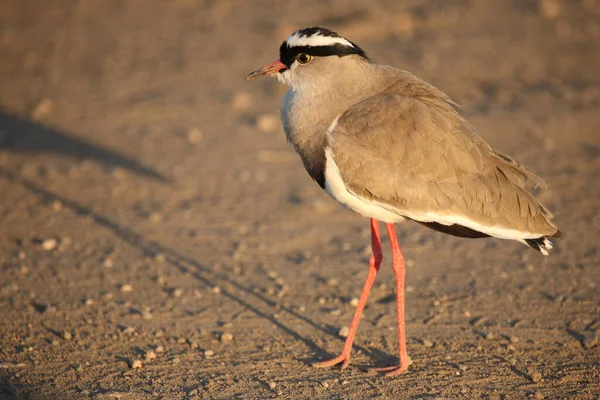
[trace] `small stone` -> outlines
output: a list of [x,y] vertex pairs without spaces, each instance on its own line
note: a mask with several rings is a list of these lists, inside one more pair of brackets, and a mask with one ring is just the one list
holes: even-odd
[[511,343],[518,343],[520,341],[519,337],[515,336],[510,336],[509,339]]
[[590,349],[594,347],[598,344],[598,335],[594,334],[589,335],[585,336],[582,342],[583,347],[587,349]]
[[191,128],[193,129],[190,129],[187,136],[188,140],[191,144],[197,145],[198,144],[202,141],[203,137],[203,135],[200,129],[196,128]]
[[65,330],[62,334],[62,338],[65,340],[70,340],[72,339],[72,335],[69,331]]
[[55,212],[59,212],[62,210],[63,206],[62,202],[59,200],[54,200],[52,204],[52,207]]
[[43,250],[47,251],[51,251],[55,249],[57,247],[58,243],[59,242],[55,239],[51,238],[52,239],[46,239],[42,242],[41,246]]
[[542,400],[544,399],[544,395],[541,392],[537,391],[534,395],[534,399],[538,400]]
[[321,296],[318,300],[318,302],[320,305],[324,305],[326,302],[326,298],[322,297]]
[[155,351],[151,350],[149,350],[145,352],[145,357],[146,361],[152,360],[157,358]]
[[38,104],[33,110],[31,114],[31,115],[34,120],[38,120],[42,119],[48,115],[49,115],[52,110],[53,106],[53,104],[52,100],[46,98],[41,100]]
[[148,220],[153,223],[158,223],[162,221],[162,215],[161,213],[157,211],[153,211],[148,214]]
[[326,389],[330,387],[328,383],[325,381],[321,383],[324,388],[326,388]]
[[85,298],[84,305],[89,306],[93,305],[95,303],[93,299],[87,298],[86,300]]
[[355,297],[354,297],[350,299],[349,304],[353,307],[357,307],[359,303],[359,298]]
[[129,367],[132,369],[140,369],[142,366],[142,361],[138,359],[133,359],[129,360]]
[[187,343],[187,339],[182,337],[178,338],[176,342],[179,344],[182,344]]
[[197,341],[193,340],[189,341],[189,342],[191,349],[195,349],[199,348],[199,343]]
[[212,357],[214,355],[214,351],[212,350],[205,350],[204,353],[205,357]]
[[345,326],[339,329],[338,334],[339,336],[344,338],[348,337],[349,333],[349,327]]
[[561,11],[561,7],[560,3],[556,0],[540,0],[538,5],[540,14],[549,19],[553,19],[560,15]]
[[489,332],[485,334],[485,339],[488,340],[493,340],[495,339],[495,335],[493,333]]
[[228,342],[233,340],[233,336],[231,333],[225,332],[220,335],[220,340],[223,342]]
[[458,366],[459,370],[463,372],[467,370],[467,367],[466,366],[461,364],[461,365]]
[[332,278],[327,280],[327,285],[333,287],[337,286],[339,283],[338,279],[334,278]]
[[103,262],[103,266],[106,268],[112,268],[114,265],[114,263],[112,259],[110,258],[105,258]]
[[262,114],[257,118],[256,123],[257,128],[262,132],[268,133],[273,132],[278,129],[280,123],[279,118],[271,114]]
[[216,294],[218,294],[222,291],[221,290],[219,286],[216,286],[212,288],[212,292]]
[[133,290],[133,288],[131,284],[123,284],[120,288],[121,292],[126,293],[132,292]]
[[511,358],[508,360],[510,365],[513,366],[514,366],[518,363],[517,362],[516,358],[512,357],[514,358]]
[[142,318],[146,320],[149,320],[153,318],[153,316],[150,310],[146,308],[142,313]]
[[534,372],[532,372],[530,376],[531,381],[534,383],[540,382],[542,379],[542,375],[540,372],[536,371]]
[[173,288],[175,289],[171,290],[171,295],[174,297],[181,297],[183,293],[183,289],[181,288]]
[[244,110],[249,108],[252,104],[252,98],[248,93],[242,92],[237,92],[233,97],[231,103],[232,107],[236,110]]
[[422,342],[423,346],[428,347],[426,348],[430,348],[434,346],[434,344],[431,340],[425,339],[423,339]]
[[274,382],[273,381],[269,382],[269,388],[272,389],[276,389],[274,388],[278,385]]
[[155,353],[160,353],[164,352],[164,347],[160,345],[158,346],[157,346],[155,350],[157,352]]

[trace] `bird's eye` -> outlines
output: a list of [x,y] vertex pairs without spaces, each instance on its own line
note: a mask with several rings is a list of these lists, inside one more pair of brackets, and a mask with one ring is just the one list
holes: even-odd
[[301,53],[297,55],[296,60],[301,64],[306,64],[311,61],[312,57],[309,55],[305,53]]

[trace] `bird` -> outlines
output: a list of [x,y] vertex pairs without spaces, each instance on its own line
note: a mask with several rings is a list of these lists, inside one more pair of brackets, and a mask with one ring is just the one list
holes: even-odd
[[297,30],[284,40],[279,49],[279,59],[247,75],[247,80],[265,76],[275,77],[288,87],[281,104],[280,114],[286,137],[299,155],[310,177],[331,197],[349,209],[370,220],[371,252],[367,276],[341,353],[337,357],[315,363],[315,367],[348,366],[353,342],[362,312],[382,261],[380,223],[385,223],[392,252],[392,266],[395,276],[399,363],[377,370],[388,377],[404,373],[412,362],[407,353],[405,325],[405,260],[398,242],[394,224],[406,220],[413,221],[437,231],[464,238],[492,237],[519,241],[547,256],[554,245],[550,238],[561,236],[561,232],[552,221],[553,215],[531,192],[529,182],[540,188],[546,188],[544,181],[523,165],[502,152],[492,149],[459,112],[460,107],[445,93],[409,72],[373,62],[359,46],[330,29],[314,26]]

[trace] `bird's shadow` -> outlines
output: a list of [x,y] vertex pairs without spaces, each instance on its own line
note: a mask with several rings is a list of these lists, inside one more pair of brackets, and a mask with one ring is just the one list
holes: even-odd
[[169,179],[160,173],[134,159],[128,157],[120,153],[103,147],[54,128],[45,126],[8,113],[0,109],[0,150],[7,150],[11,152],[34,153],[49,152],[78,159],[89,159],[112,168],[122,168],[138,175],[168,183]]
[[[0,167],[0,176],[20,185],[48,201],[58,200],[73,212],[87,218],[109,230],[122,240],[142,251],[147,257],[154,257],[159,254],[164,256],[166,261],[182,273],[191,275],[197,280],[210,287],[219,287],[222,295],[262,318],[293,338],[304,343],[313,353],[312,357],[298,360],[309,366],[332,355],[320,347],[311,339],[302,335],[281,320],[273,316],[274,310],[278,313],[286,313],[296,321],[300,321],[338,340],[341,344],[344,340],[332,329],[327,328],[289,307],[284,306],[239,282],[226,273],[200,263],[191,257],[186,256],[155,241],[146,238],[134,231],[105,216],[95,212],[84,206],[48,190],[31,181]],[[355,345],[354,347],[378,362],[391,359],[389,355],[379,350]],[[247,301],[248,297],[257,301],[260,307],[254,305]]]

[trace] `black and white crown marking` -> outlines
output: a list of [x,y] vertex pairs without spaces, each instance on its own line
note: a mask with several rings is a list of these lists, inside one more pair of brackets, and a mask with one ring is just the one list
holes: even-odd
[[283,64],[290,67],[298,54],[305,53],[314,56],[331,56],[336,55],[340,57],[353,54],[358,55],[366,60],[369,60],[364,51],[354,43],[342,37],[335,32],[326,28],[316,27],[310,27],[298,30],[288,37],[282,44],[280,48],[280,59]]

